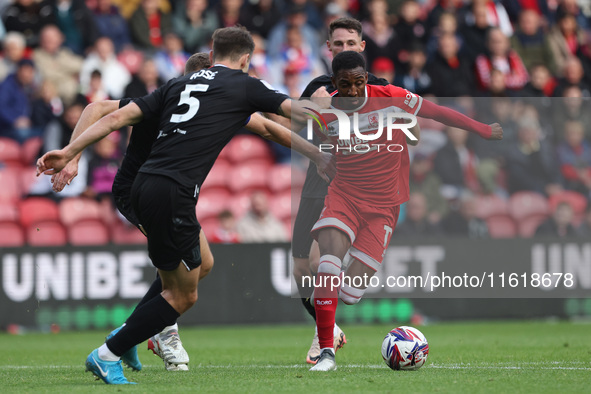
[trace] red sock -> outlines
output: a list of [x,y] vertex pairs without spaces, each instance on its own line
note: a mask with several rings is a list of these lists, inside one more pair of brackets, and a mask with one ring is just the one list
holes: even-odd
[[331,289],[331,280],[334,275],[319,273],[317,279],[321,281],[322,284],[326,283],[328,285],[322,288],[316,287],[316,293],[319,296],[315,298],[314,302],[316,314],[316,322],[318,333],[320,348],[332,348],[334,343],[333,332],[335,321],[335,317],[338,301],[338,288]]

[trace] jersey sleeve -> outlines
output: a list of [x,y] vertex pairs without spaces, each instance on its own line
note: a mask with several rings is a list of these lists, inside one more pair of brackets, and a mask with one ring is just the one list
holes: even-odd
[[164,88],[169,85],[167,84],[157,89],[152,93],[147,95],[140,98],[135,99],[133,102],[137,104],[140,108],[144,116],[144,119],[153,119],[159,117],[164,106]]
[[392,85],[387,85],[382,88],[387,92],[389,96],[395,98],[396,105],[400,108],[406,112],[414,115],[418,114],[421,108],[423,103],[423,99],[422,97],[403,88]]
[[258,111],[272,113],[277,113],[280,106],[285,100],[290,98],[288,96],[279,92],[266,82],[255,78],[249,77],[247,81],[246,91],[249,102],[253,107],[253,112]]
[[129,98],[123,98],[119,100],[119,109],[122,108],[133,101],[133,99]]

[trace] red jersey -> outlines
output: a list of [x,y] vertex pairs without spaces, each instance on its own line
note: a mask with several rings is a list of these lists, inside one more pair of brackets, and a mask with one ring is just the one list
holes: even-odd
[[[423,101],[421,97],[402,88],[390,85],[384,86],[366,85],[366,96],[359,108],[346,112],[350,119],[351,135],[350,140],[340,140],[337,135],[331,135],[331,131],[338,134],[338,125],[337,116],[330,114],[323,114],[328,126],[329,138],[337,159],[337,175],[328,188],[368,204],[380,207],[396,206],[406,202],[409,197],[409,169],[410,165],[405,133],[399,129],[393,129],[389,139],[386,127],[388,114],[405,112],[416,116],[421,108]],[[381,123],[383,131],[380,137],[374,140],[362,139],[356,136],[353,129],[355,123],[353,113],[358,113],[357,122],[359,134],[371,136],[377,133]]]

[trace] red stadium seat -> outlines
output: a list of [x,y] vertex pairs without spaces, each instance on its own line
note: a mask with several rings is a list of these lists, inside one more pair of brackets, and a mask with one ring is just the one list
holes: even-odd
[[265,141],[260,137],[252,135],[238,135],[232,139],[228,145],[228,158],[232,163],[241,164],[249,161],[253,161],[267,163],[269,164],[273,162],[273,157],[269,147]]
[[269,172],[269,166],[259,163],[247,164],[236,166],[231,171],[228,184],[231,191],[235,193],[242,192],[251,192],[255,190],[266,190],[267,188]]
[[486,218],[486,222],[488,227],[490,236],[493,238],[514,238],[517,234],[517,227],[513,219],[508,215],[494,215]]
[[[278,195],[272,196],[269,202],[270,206],[270,210],[273,215],[280,220],[290,219],[294,208],[292,206],[292,198],[291,193],[288,189],[288,191]],[[297,210],[296,206],[295,210]]]
[[67,238],[66,231],[61,223],[56,220],[50,220],[48,221],[43,221],[32,223],[26,228],[26,233],[27,243],[31,246],[64,246],[67,242]]
[[17,206],[7,202],[8,203],[4,203],[0,204],[0,222],[8,221],[9,222],[14,222],[18,221],[19,214],[18,211]]
[[26,166],[30,166],[36,164],[36,161],[40,153],[41,148],[43,144],[43,138],[39,137],[29,139],[24,142],[21,148],[21,160],[22,164]]
[[147,244],[147,239],[143,233],[134,226],[126,222],[125,223],[120,220],[116,220],[111,227],[111,238],[114,243],[119,244]]
[[219,220],[215,217],[210,217],[199,221],[203,231],[208,241],[212,240],[214,236],[214,234],[219,225]]
[[227,161],[218,159],[212,168],[206,179],[203,184],[201,191],[203,192],[207,191],[207,192],[215,190],[227,190],[227,186],[228,182],[229,174],[233,166]]
[[208,191],[206,190],[200,194],[196,208],[197,217],[200,222],[204,219],[217,216],[222,211],[230,208],[230,193],[224,190],[220,190]]
[[568,203],[572,208],[576,216],[582,215],[587,207],[587,201],[585,197],[581,194],[574,191],[565,190],[554,194],[549,197],[549,201],[550,211],[554,212],[556,208],[559,203],[564,202]]
[[525,191],[521,192],[518,192],[512,195],[509,200],[509,211],[512,217],[519,222],[523,219],[531,215],[547,215],[549,211],[548,203],[545,197],[538,193]]
[[29,194],[30,190],[33,185],[37,180],[36,174],[37,170],[35,166],[27,166],[21,168],[19,177],[20,183],[21,193],[25,196]]
[[57,205],[55,202],[46,198],[38,197],[33,197],[22,201],[18,204],[20,220],[21,224],[26,228],[35,222],[46,221],[59,221],[59,213]]
[[61,222],[67,226],[82,220],[91,219],[102,220],[103,218],[101,207],[97,201],[86,198],[74,197],[62,200],[59,205],[59,213]]
[[250,192],[245,192],[232,196],[230,200],[230,204],[229,208],[238,220],[241,218],[250,210],[251,206],[250,198],[251,194]]
[[0,202],[10,201],[14,202],[20,199],[22,194],[21,191],[19,179],[20,177],[20,167],[6,167],[4,168],[0,168]]
[[508,214],[508,202],[500,197],[496,195],[485,195],[476,197],[476,214],[479,218],[486,219],[491,216],[504,215]]
[[110,239],[108,230],[106,226],[102,221],[95,219],[82,219],[68,226],[68,240],[71,245],[103,245],[109,243]]
[[531,215],[525,218],[522,218],[518,223],[518,232],[521,237],[528,238],[532,237],[535,233],[539,225],[547,219],[549,215],[543,215]]
[[17,222],[11,221],[0,221],[0,247],[22,247],[25,243],[25,239],[23,231],[21,227]]
[[303,171],[288,164],[277,164],[271,170],[269,176],[269,182],[268,186],[271,191],[275,193],[284,191],[293,188],[299,188],[303,185],[306,175]]
[[19,143],[9,138],[0,137],[0,163],[10,166],[12,165],[21,166],[21,148]]

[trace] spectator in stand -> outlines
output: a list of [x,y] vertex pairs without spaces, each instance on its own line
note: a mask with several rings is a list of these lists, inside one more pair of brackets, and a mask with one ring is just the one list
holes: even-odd
[[269,0],[260,0],[256,2],[247,1],[241,11],[241,18],[244,22],[243,25],[252,33],[258,34],[264,38],[267,38],[274,25],[281,19],[281,11],[277,1]]
[[30,138],[41,135],[42,131],[34,129],[31,119],[31,106],[34,89],[35,67],[33,62],[28,59],[22,59],[19,62],[15,73],[9,75],[0,85],[0,136],[11,138],[21,143]]
[[425,198],[428,212],[427,216],[430,223],[436,224],[440,222],[442,218],[448,211],[448,205],[447,201],[441,194],[440,189],[442,184],[440,179],[433,170],[433,163],[428,157],[422,154],[416,154],[411,162],[409,179],[411,193],[415,193],[419,194]]
[[117,59],[113,42],[107,37],[101,37],[96,42],[92,51],[85,59],[80,74],[80,83],[82,91],[86,94],[90,89],[91,74],[96,70],[100,72],[104,88],[109,96],[114,99],[118,99],[123,96],[124,90],[131,80],[131,76],[128,70]]
[[508,37],[512,36],[514,32],[509,16],[504,6],[500,0],[473,0],[474,4],[478,3],[482,4],[486,8],[487,14],[487,19],[490,26],[498,28]]
[[399,63],[397,54],[400,48],[397,36],[393,29],[389,24],[389,20],[385,13],[387,6],[384,0],[372,0],[369,4],[370,15],[369,20],[362,22],[363,32],[363,38],[366,43],[364,52],[366,56],[368,64],[372,64],[377,58],[384,57],[391,59],[398,68]]
[[404,220],[396,229],[397,233],[397,237],[408,238],[425,237],[440,235],[440,229],[438,225],[429,221],[427,216],[428,212],[427,201],[424,195],[418,192],[414,192],[410,194],[408,202],[406,204],[406,215]]
[[562,175],[565,181],[565,185],[566,189],[574,190],[586,196],[591,199],[591,144],[585,139],[584,124],[574,121],[569,121],[564,124],[564,141],[560,143],[557,149],[557,154]]
[[94,44],[99,35],[92,13],[88,8],[83,0],[54,0],[53,11],[56,17],[56,23],[64,35],[65,39],[64,45],[78,55],[84,55],[85,51]]
[[237,230],[241,240],[245,243],[270,242],[285,242],[288,238],[282,223],[273,216],[269,210],[269,206],[267,196],[263,191],[256,191],[251,196],[251,208],[244,217],[240,219],[237,225]]
[[575,17],[571,14],[566,13],[559,15],[556,25],[553,27],[548,35],[548,40],[553,54],[556,70],[561,77],[567,60],[577,54],[579,47],[583,45],[585,41],[585,36],[583,32],[578,26]]
[[218,21],[216,13],[212,10],[208,10],[208,0],[186,0],[184,7],[179,6],[176,11],[173,17],[173,29],[181,38],[184,43],[184,49],[191,53],[198,52],[200,48],[208,44],[208,42],[218,25]]
[[519,25],[517,30],[511,39],[511,47],[518,53],[527,69],[531,71],[532,67],[536,64],[543,64],[550,69],[551,73],[556,73],[556,66],[554,62],[554,56],[549,43],[548,36],[544,33],[541,23],[541,16],[533,9],[524,9],[519,16]]
[[84,97],[80,95],[77,95],[73,103],[66,107],[61,117],[50,123],[44,131],[44,143],[43,150],[48,151],[62,148],[69,143],[72,133],[85,107],[88,103]]
[[[589,3],[584,0],[559,0],[559,4],[556,10],[556,15],[568,14],[573,15],[578,25],[583,29],[589,29],[591,25],[589,17]],[[585,4],[587,9],[585,13],[578,4]]]
[[[556,143],[562,140],[564,135],[562,131],[564,123],[569,120],[578,121],[585,125],[591,125],[591,103],[587,100],[583,100],[581,89],[577,86],[571,86],[564,89],[562,93],[563,98],[561,99],[554,100],[552,119],[552,123],[554,134],[553,136]],[[591,129],[586,129],[586,138],[591,140]]]
[[562,190],[559,168],[556,165],[556,159],[553,148],[548,142],[542,139],[538,120],[528,117],[523,117],[518,124],[517,142],[508,148],[505,156],[508,188],[511,194],[520,191],[534,191],[545,195],[549,195]]
[[89,161],[88,168],[87,187],[83,194],[85,197],[94,199],[100,202],[106,201],[112,201],[112,187],[115,176],[118,170],[121,158],[121,153],[118,148],[120,137],[119,133],[115,132],[100,140],[94,144],[91,157]]
[[4,12],[3,19],[6,31],[15,31],[24,34],[26,41],[28,47],[36,48],[39,44],[39,36],[41,31],[45,26],[56,23],[56,19],[49,1],[45,0],[41,1],[29,0],[15,0],[14,4],[10,5]]
[[395,67],[394,62],[390,59],[386,57],[380,57],[375,59],[371,65],[371,73],[378,78],[382,78],[386,80],[391,83],[393,83],[396,76],[395,71]]
[[41,32],[40,47],[35,50],[33,56],[37,67],[43,79],[49,80],[57,87],[59,95],[66,104],[70,104],[78,92],[79,88],[78,77],[82,67],[83,59],[75,54],[69,49],[63,47],[64,38],[62,32],[54,25],[47,25]]
[[520,57],[515,51],[511,49],[509,40],[505,34],[498,28],[491,28],[488,33],[487,48],[487,54],[478,56],[476,60],[476,68],[479,85],[481,89],[486,90],[490,88],[492,70],[496,69],[502,72],[505,77],[505,85],[508,90],[521,90],[529,80],[528,73]]
[[96,5],[93,9],[94,13],[93,17],[98,30],[99,35],[101,36],[110,38],[114,45],[117,53],[119,53],[123,48],[131,43],[129,30],[127,22],[120,13],[118,7],[112,4],[112,0],[96,0]]
[[266,46],[265,40],[261,36],[257,34],[253,34],[252,36],[255,46],[250,64],[250,68],[249,73],[257,78],[269,81],[272,77],[271,66],[270,61],[265,50]]
[[153,60],[147,58],[143,63],[137,75],[133,76],[131,82],[127,86],[124,93],[125,97],[135,98],[144,96],[152,92],[162,85],[163,81],[159,78],[156,66]]
[[564,89],[575,86],[579,88],[583,97],[591,97],[591,89],[583,79],[584,75],[583,67],[579,58],[572,56],[565,61],[564,68],[562,73],[563,77],[559,79],[558,84],[554,91],[554,95],[558,97],[563,96]]
[[219,27],[230,27],[240,23],[240,12],[244,2],[243,0],[220,0],[217,12],[218,21],[217,23]]
[[298,77],[297,85],[300,92],[304,90],[307,81],[311,80],[322,73],[322,66],[312,47],[304,41],[301,29],[297,26],[289,26],[287,29],[286,40],[282,45],[281,51],[279,53],[279,58],[270,58],[271,63],[278,65],[270,70],[281,74],[275,74],[272,79],[272,83],[278,85],[284,82],[284,76],[293,77]]
[[458,51],[463,41],[462,36],[458,34],[458,25],[456,15],[446,12],[441,14],[437,26],[430,33],[427,48],[427,57],[429,61],[433,59],[438,50],[441,37],[451,34],[457,38],[458,46]]
[[412,92],[420,95],[424,95],[430,92],[432,82],[431,78],[425,69],[426,59],[427,61],[424,45],[417,41],[410,46],[408,56],[408,71],[405,73],[399,73],[395,84],[404,88]]
[[550,218],[540,224],[536,230],[535,236],[548,236],[564,238],[567,237],[572,237],[577,234],[573,225],[574,213],[570,204],[566,202],[561,202],[556,206],[555,210]]
[[167,33],[164,38],[164,42],[162,50],[158,51],[154,57],[155,64],[158,70],[159,76],[163,81],[167,81],[178,76],[183,75],[186,62],[190,56],[188,53],[183,50],[183,44],[179,37],[174,33]]
[[86,92],[85,96],[86,100],[90,103],[111,99],[104,86],[101,72],[99,70],[95,70],[91,73],[89,86]]
[[427,66],[427,72],[431,78],[431,91],[435,96],[442,97],[456,97],[466,95],[470,95],[473,90],[474,82],[473,71],[471,63],[469,59],[459,53],[459,45],[456,35],[447,33],[439,37],[438,46],[438,50],[431,62]]
[[218,214],[219,226],[215,229],[213,233],[207,240],[211,243],[220,243],[227,244],[240,243],[240,238],[236,228],[236,219],[231,211],[227,210],[224,210]]
[[591,204],[588,204],[587,207],[583,220],[579,227],[577,229],[577,234],[581,237],[588,239],[591,237]]
[[394,27],[394,30],[400,44],[398,51],[410,51],[413,46],[417,41],[424,45],[426,44],[428,36],[425,24],[419,20],[420,12],[420,5],[414,0],[406,0],[401,6],[398,20]]
[[58,96],[56,87],[49,81],[45,81],[40,85],[38,97],[32,102],[32,111],[31,120],[34,128],[41,130],[45,130],[49,124],[51,122],[55,120],[63,114],[64,108],[63,102]]
[[467,237],[471,239],[480,239],[489,237],[488,227],[485,221],[476,216],[477,202],[475,198],[468,193],[464,193],[459,200],[459,209],[450,211],[448,215],[441,222],[442,233],[447,235]]
[[448,127],[446,130],[448,138],[448,143],[439,150],[437,152],[434,159],[434,171],[438,175],[442,182],[441,193],[448,199],[456,199],[466,191],[479,192],[481,188],[478,177],[478,169],[479,161],[474,152],[466,146],[468,135],[467,131],[457,128]]
[[0,82],[4,80],[8,75],[14,73],[16,70],[18,62],[25,57],[26,43],[24,35],[18,32],[10,32],[4,37],[3,48],[3,55],[0,59]]
[[556,80],[552,76],[551,72],[545,64],[537,63],[539,64],[533,64],[530,69],[530,81],[528,82],[520,93],[520,96],[525,97],[532,97],[536,98],[547,97],[552,97],[557,84]]
[[285,18],[281,22],[277,23],[270,33],[267,42],[267,54],[270,59],[278,58],[283,45],[287,40],[287,32],[290,27],[298,27],[303,38],[303,42],[312,49],[312,55],[314,58],[318,58],[320,43],[318,34],[307,22],[307,16],[305,8],[293,4],[288,10]]
[[142,0],[141,4],[128,21],[131,34],[132,41],[139,49],[147,51],[153,51],[159,48],[162,44],[164,35],[172,31],[172,19],[170,13],[166,13],[161,11],[158,6],[158,0]]
[[466,53],[473,62],[478,56],[487,52],[487,33],[490,27],[488,19],[486,6],[480,2],[474,2],[471,8],[471,12],[467,13],[465,25],[461,27],[460,32],[461,35],[464,39],[464,46]]

